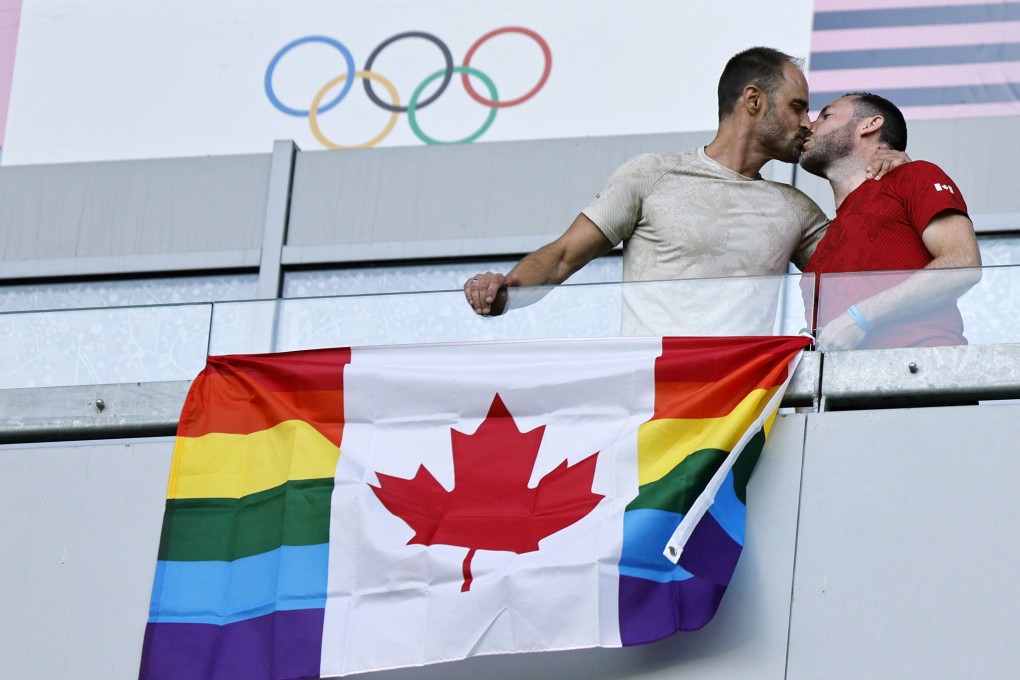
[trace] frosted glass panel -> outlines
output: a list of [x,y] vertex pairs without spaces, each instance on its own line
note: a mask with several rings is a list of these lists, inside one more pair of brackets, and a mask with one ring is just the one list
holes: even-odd
[[999,237],[980,237],[978,241],[983,266],[1016,265],[1020,264],[1020,237],[1012,236],[1003,236]]
[[[755,335],[796,334],[809,325],[804,310],[812,307],[809,296],[806,307],[799,275],[632,283],[570,284],[555,287],[511,289],[511,310],[498,318],[478,317],[468,305],[461,290],[420,293],[401,293],[219,304],[215,305],[210,353],[217,354],[283,351],[326,347],[562,337],[608,337],[620,335]],[[804,287],[810,297],[813,287],[807,283]]]
[[176,380],[192,379],[204,366],[209,332],[211,305],[191,305],[116,308],[0,314],[0,341],[4,348],[4,357],[0,369],[0,389]]
[[[476,273],[488,271],[506,273],[516,264],[516,260],[494,260],[483,262],[429,264],[398,266],[360,267],[289,272],[285,275],[284,296],[288,298],[406,292],[445,291],[461,289],[465,280]],[[621,258],[616,254],[611,254],[587,264],[568,281],[572,284],[587,283],[620,282],[622,269]]]
[[[819,336],[822,349],[832,350],[1007,343],[1020,342],[1020,266],[993,266],[983,268],[944,269],[896,272],[861,272],[820,275],[819,280],[818,307],[818,325],[823,328]],[[847,310],[852,304],[863,320],[856,324]]]
[[257,276],[253,274],[157,278],[107,281],[90,281],[0,286],[0,312],[152,305],[251,299],[257,296]]

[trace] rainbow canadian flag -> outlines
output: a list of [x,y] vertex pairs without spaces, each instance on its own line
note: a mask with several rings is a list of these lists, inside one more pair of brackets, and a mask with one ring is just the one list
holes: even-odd
[[322,350],[263,355],[211,357],[187,396],[178,431],[140,672],[142,679],[270,679],[313,678],[455,660],[475,655],[633,645],[702,627],[714,616],[744,544],[745,487],[807,337],[758,338],[626,338],[505,342]]

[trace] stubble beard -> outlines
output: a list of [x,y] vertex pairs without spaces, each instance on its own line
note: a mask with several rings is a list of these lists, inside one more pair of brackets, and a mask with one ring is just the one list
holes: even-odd
[[808,130],[801,126],[792,134],[788,133],[786,125],[779,116],[774,106],[769,105],[762,126],[762,138],[767,141],[767,145],[772,148],[772,157],[776,160],[788,163],[797,163],[801,156],[803,143],[808,134]]
[[828,178],[828,170],[839,160],[849,155],[853,148],[852,128],[855,121],[849,121],[845,125],[814,142],[812,146],[801,154],[799,163],[804,170],[819,177]]

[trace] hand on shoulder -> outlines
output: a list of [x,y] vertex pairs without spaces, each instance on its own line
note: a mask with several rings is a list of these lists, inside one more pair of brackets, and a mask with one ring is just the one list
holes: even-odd
[[886,144],[881,144],[876,150],[869,161],[866,171],[869,178],[877,180],[881,179],[886,173],[895,168],[913,161],[904,151],[898,151],[891,148]]

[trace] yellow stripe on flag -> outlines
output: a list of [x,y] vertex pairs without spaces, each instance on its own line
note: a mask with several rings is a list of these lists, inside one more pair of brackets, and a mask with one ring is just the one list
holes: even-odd
[[328,478],[334,477],[340,449],[307,422],[290,420],[268,429],[246,435],[213,433],[197,437],[179,437],[176,441],[168,498],[238,498],[278,486],[289,480]]
[[640,426],[638,433],[638,462],[639,486],[659,480],[693,453],[706,449],[718,449],[730,452],[747,429],[758,417],[778,388],[752,390],[726,417],[691,419],[678,419],[662,418],[649,421]]

